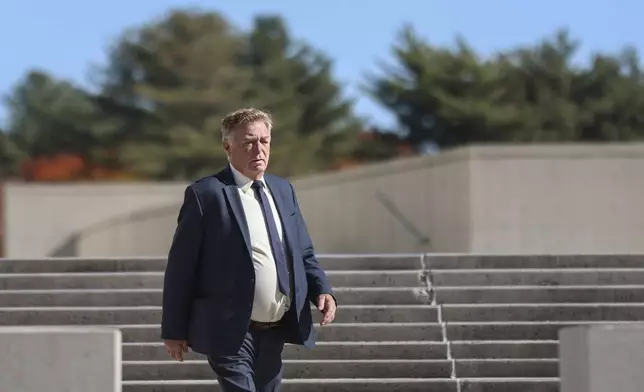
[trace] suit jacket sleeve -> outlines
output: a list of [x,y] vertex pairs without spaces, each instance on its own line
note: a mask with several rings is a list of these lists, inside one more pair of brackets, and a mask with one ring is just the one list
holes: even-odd
[[165,272],[162,305],[162,318],[161,329],[162,339],[181,340],[187,340],[194,276],[200,257],[203,232],[203,227],[202,223],[203,211],[198,197],[191,185],[184,191],[184,200],[179,212],[177,225],[169,253]]
[[294,188],[290,184],[296,211],[297,223],[299,243],[301,248],[308,289],[308,298],[313,304],[317,306],[318,296],[322,294],[329,294],[333,296],[332,288],[326,274],[316,259],[314,248],[306,225],[300,210]]

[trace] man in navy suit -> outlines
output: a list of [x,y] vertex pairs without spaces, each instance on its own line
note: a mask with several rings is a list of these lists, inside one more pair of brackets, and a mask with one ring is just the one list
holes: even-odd
[[313,247],[292,186],[287,180],[266,173],[270,154],[272,119],[267,113],[251,108],[232,112],[222,120],[222,140],[230,163],[221,172],[194,182],[186,188],[165,272],[163,296],[162,335],[167,350],[174,359],[181,361],[189,346],[196,352],[205,354],[223,390],[227,392],[239,391],[266,392],[278,390],[282,377],[282,351],[285,343],[299,344],[311,348],[314,344],[314,330],[309,300],[323,313],[322,325],[332,322],[335,316],[336,302],[326,275],[316,259]]

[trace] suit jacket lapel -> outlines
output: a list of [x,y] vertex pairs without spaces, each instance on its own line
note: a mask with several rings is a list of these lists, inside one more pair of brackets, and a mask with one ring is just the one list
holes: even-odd
[[238,188],[235,182],[233,174],[228,165],[222,173],[223,181],[227,184],[224,188],[224,193],[230,205],[231,209],[241,231],[249,254],[251,254],[251,249],[250,236],[247,222],[240,196],[238,192]]

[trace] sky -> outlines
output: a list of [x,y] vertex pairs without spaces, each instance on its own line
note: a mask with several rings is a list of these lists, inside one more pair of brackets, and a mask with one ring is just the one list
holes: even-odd
[[[38,68],[85,86],[91,87],[91,69],[106,64],[106,51],[124,29],[137,26],[163,16],[168,10],[178,7],[197,7],[220,12],[240,28],[248,28],[254,15],[261,13],[280,14],[285,18],[294,37],[305,40],[334,59],[335,77],[346,85],[346,95],[357,99],[356,111],[377,125],[391,126],[396,122],[384,109],[360,92],[360,87],[367,72],[378,72],[378,62],[391,60],[390,48],[403,24],[411,24],[421,36],[433,44],[450,45],[459,34],[483,55],[525,44],[532,44],[562,28],[568,28],[572,36],[582,42],[579,61],[589,58],[590,53],[597,51],[616,52],[626,45],[633,45],[640,53],[644,53],[644,26],[642,22],[644,2],[637,0],[543,0],[539,1],[509,0],[328,0],[319,2],[298,0],[179,1],[175,0],[113,0],[102,2],[82,0],[0,0],[0,96],[6,96],[28,70]],[[6,111],[0,108],[0,127],[6,119]]]

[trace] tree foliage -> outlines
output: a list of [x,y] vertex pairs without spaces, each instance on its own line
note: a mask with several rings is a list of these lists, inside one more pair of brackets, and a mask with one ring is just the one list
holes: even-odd
[[340,84],[332,82],[332,61],[306,43],[295,41],[290,37],[283,21],[277,17],[257,17],[241,58],[241,65],[251,67],[251,81],[245,99],[259,107],[266,107],[274,114],[278,122],[277,130],[274,134],[273,155],[273,167],[286,174],[302,174],[330,167],[338,161],[350,156],[358,141],[357,136],[362,126],[352,112],[352,102],[343,98]]
[[478,142],[557,142],[580,141],[601,142],[642,138],[644,131],[644,78],[635,52],[628,49],[621,55],[595,54],[587,68],[574,65],[573,60],[579,45],[564,30],[532,47],[523,47],[499,53],[487,58],[480,56],[462,39],[457,40],[454,49],[433,46],[423,40],[411,28],[407,27],[401,31],[398,43],[393,48],[395,65],[384,65],[381,74],[369,76],[367,89],[376,100],[394,113],[407,132],[408,139],[416,146],[430,141],[443,148]]
[[[282,19],[274,16],[258,16],[249,32],[238,30],[217,13],[176,9],[160,19],[125,32],[109,50],[109,62],[101,74],[98,94],[90,94],[64,81],[57,81],[41,72],[30,74],[15,90],[10,99],[10,119],[8,139],[30,158],[22,163],[37,168],[45,162],[69,162],[59,156],[77,156],[89,168],[100,167],[107,171],[129,170],[137,178],[164,179],[193,179],[218,171],[227,162],[221,146],[220,119],[225,113],[241,107],[254,106],[271,112],[275,116],[274,145],[271,170],[284,175],[293,175],[328,169],[351,154],[362,126],[353,113],[352,102],[343,98],[341,85],[332,78],[332,62],[308,44],[295,41]],[[87,169],[84,175],[93,177],[94,170]],[[70,168],[69,177],[75,177]]]
[[333,78],[333,61],[308,43],[296,39],[279,16],[257,16],[247,31],[237,28],[216,12],[175,10],[154,21],[125,31],[108,50],[108,59],[92,92],[64,80],[59,80],[42,70],[30,70],[5,101],[9,116],[7,128],[0,132],[0,177],[16,176],[35,181],[66,181],[96,179],[119,179],[188,180],[211,174],[227,163],[221,144],[220,119],[227,112],[250,105],[273,113],[275,122],[270,170],[288,177],[422,152],[427,142],[443,148],[481,142],[557,142],[580,141],[599,142],[635,140],[644,137],[644,79],[636,51],[626,49],[618,55],[596,53],[584,67],[574,62],[579,45],[564,30],[536,44],[482,57],[461,38],[451,48],[428,44],[410,27],[403,28],[393,48],[394,61],[368,77],[365,90],[398,119],[400,129],[386,132],[373,126],[369,132],[353,111],[353,103],[344,97],[341,84]]
[[[110,147],[114,147],[112,130],[100,125],[100,108],[96,105],[94,97],[69,82],[56,80],[42,71],[32,71],[21,81],[7,100],[10,115],[8,129],[0,134],[0,160],[2,160],[2,176],[20,175],[28,179],[41,179],[30,168],[40,167],[36,162],[57,162],[56,156],[74,156],[92,166],[107,164]],[[79,174],[78,179],[91,178]],[[58,170],[52,166],[53,171]]]
[[[272,112],[276,122],[272,169],[284,175],[298,174],[330,167],[329,163],[349,146],[360,126],[353,116],[351,103],[342,98],[340,86],[332,79],[330,62],[309,46],[293,42],[282,20],[277,17],[257,17],[251,32],[241,33],[235,30],[219,14],[198,12],[176,11],[161,21],[130,32],[118,44],[111,54],[112,59],[103,90],[106,97],[127,107],[135,107],[140,113],[129,126],[128,145],[123,149],[122,160],[133,170],[151,178],[194,178],[212,173],[227,161],[220,144],[220,118],[226,113],[240,107],[255,106]],[[131,114],[120,115],[117,110],[114,117],[124,117],[123,122],[128,123]]]

